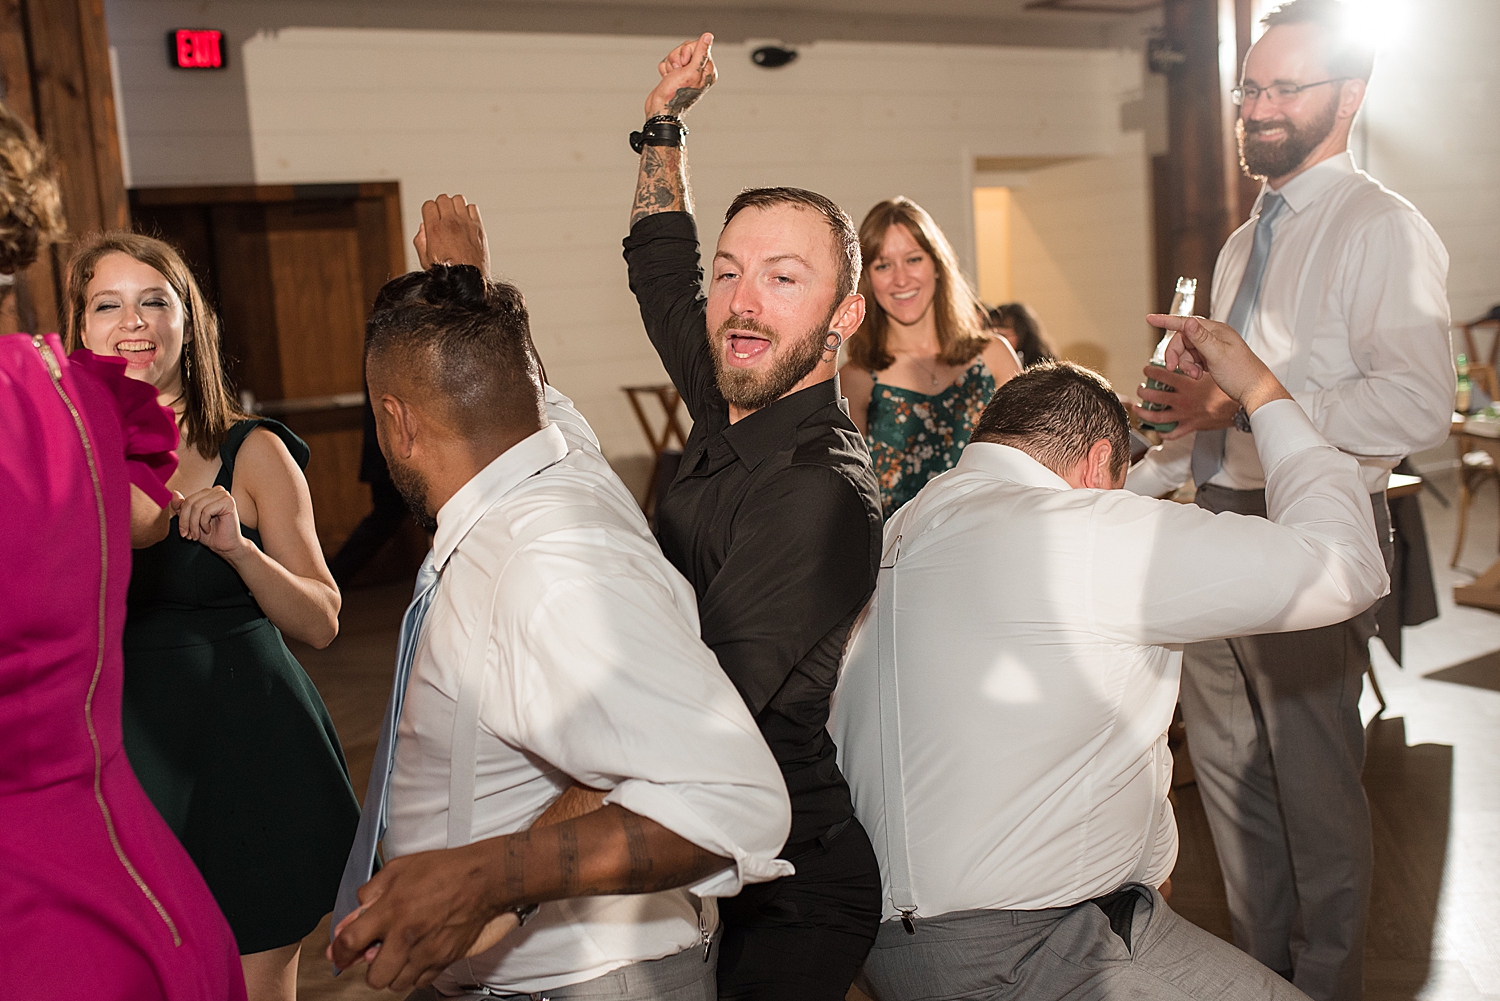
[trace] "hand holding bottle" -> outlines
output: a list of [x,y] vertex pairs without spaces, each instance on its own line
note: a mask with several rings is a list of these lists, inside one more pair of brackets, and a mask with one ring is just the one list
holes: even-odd
[[1181,370],[1187,377],[1197,379],[1207,374],[1223,393],[1250,414],[1266,403],[1276,399],[1291,399],[1290,395],[1260,358],[1254,354],[1235,330],[1226,324],[1204,318],[1151,314],[1147,319],[1153,326],[1175,332],[1165,351],[1165,368]]

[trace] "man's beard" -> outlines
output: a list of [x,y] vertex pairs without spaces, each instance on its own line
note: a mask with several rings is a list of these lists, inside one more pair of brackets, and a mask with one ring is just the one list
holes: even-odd
[[[1286,117],[1263,121],[1238,120],[1236,128],[1239,146],[1241,167],[1247,175],[1259,179],[1282,177],[1295,171],[1317,145],[1331,133],[1336,119],[1337,99],[1330,101],[1325,112],[1312,119],[1305,128],[1298,128]],[[1278,143],[1248,142],[1246,137],[1273,128],[1284,128],[1286,137]]]
[[766,352],[774,351],[782,338],[779,334],[755,320],[731,315],[709,339],[715,367],[717,385],[726,402],[740,410],[753,411],[765,407],[786,395],[816,367],[827,347],[828,325],[832,318],[832,311],[825,321],[791,344],[790,350],[763,372],[733,367],[727,364],[724,353],[726,341],[731,331],[742,330],[767,338],[770,342]]
[[434,516],[428,513],[427,504],[427,485],[418,473],[409,467],[393,460],[388,462],[389,472],[394,485],[410,509],[418,526],[431,535],[437,530],[437,522]]

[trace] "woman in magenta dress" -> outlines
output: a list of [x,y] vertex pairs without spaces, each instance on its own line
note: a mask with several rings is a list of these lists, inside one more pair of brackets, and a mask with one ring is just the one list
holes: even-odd
[[[0,804],[0,990],[8,997],[217,1001],[246,997],[234,940],[201,876],[139,786],[123,750],[120,717],[123,629],[132,540],[145,544],[164,534],[170,494],[163,484],[175,467],[176,426],[148,388],[125,377],[123,363],[80,352],[65,358],[57,335],[14,334],[0,337],[0,487],[7,514],[0,524]],[[55,179],[34,133],[0,105],[0,275],[24,269],[62,226]]]

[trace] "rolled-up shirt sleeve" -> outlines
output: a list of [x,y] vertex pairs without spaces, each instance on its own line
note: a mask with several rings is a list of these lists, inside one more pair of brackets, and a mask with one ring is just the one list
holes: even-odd
[[512,632],[519,662],[500,672],[485,699],[480,721],[502,740],[511,739],[585,786],[609,791],[606,800],[652,820],[706,850],[730,860],[729,866],[690,887],[699,896],[733,896],[745,885],[791,874],[791,864],[776,858],[790,830],[790,804],[781,772],[739,695],[692,627],[696,617],[682,614],[682,597],[660,580],[630,576],[583,576],[554,582],[536,594],[524,617],[497,608],[497,625]]

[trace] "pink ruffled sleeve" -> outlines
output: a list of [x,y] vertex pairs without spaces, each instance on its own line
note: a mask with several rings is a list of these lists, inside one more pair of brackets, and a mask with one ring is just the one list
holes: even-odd
[[68,356],[69,362],[90,374],[109,390],[118,414],[126,443],[126,458],[130,481],[161,507],[168,507],[172,494],[165,484],[177,468],[178,429],[172,411],[158,404],[156,390],[151,385],[127,376],[124,358],[97,355],[85,349],[77,349]]

